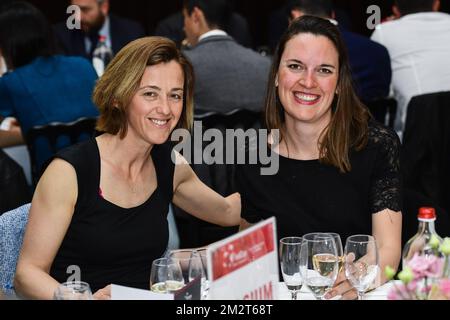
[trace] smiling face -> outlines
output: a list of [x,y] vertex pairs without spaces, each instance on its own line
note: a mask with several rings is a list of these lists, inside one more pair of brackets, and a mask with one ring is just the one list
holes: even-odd
[[180,64],[174,61],[168,62],[146,67],[145,71],[136,94],[133,97],[127,109],[128,115],[128,135],[133,135],[149,144],[162,144],[169,138],[171,131],[175,128],[183,110],[183,95],[184,75]]
[[318,36],[308,33],[302,33],[297,35],[287,42],[284,51],[282,55],[277,75],[278,81],[278,93],[280,101],[284,108],[286,122],[292,121],[313,124],[317,124],[322,127],[330,122],[332,112],[331,107],[337,87],[339,70],[339,58],[337,50],[331,41],[324,36]]

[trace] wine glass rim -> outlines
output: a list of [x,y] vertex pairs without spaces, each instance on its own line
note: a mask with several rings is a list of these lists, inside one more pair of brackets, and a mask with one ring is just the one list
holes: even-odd
[[[281,243],[290,245],[288,244],[294,244],[301,243],[303,240],[303,238],[298,236],[290,236],[288,237],[284,237],[279,240],[280,242]],[[286,242],[289,240],[300,240],[297,242]]]
[[[304,241],[313,242],[320,242],[324,240],[325,239],[329,238],[334,240],[334,236],[329,233],[325,232],[311,232],[313,233],[309,233],[302,236],[304,237],[302,237]],[[324,236],[319,239],[309,239],[310,235],[311,237],[313,235],[322,235]],[[328,236],[326,235],[329,234]]]
[[68,281],[60,283],[60,286],[73,287],[73,286],[88,287],[90,288],[90,286],[87,282],[81,281]]
[[[361,243],[376,242],[376,240],[374,236],[365,234],[358,234],[356,235],[352,235],[348,237],[346,241],[348,242],[357,243]],[[357,238],[357,237],[361,238],[365,237],[368,239],[364,240],[353,240],[353,238]]]

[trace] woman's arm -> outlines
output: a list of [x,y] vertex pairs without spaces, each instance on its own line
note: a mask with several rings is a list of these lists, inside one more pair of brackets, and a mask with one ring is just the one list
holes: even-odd
[[70,164],[57,158],[49,166],[38,183],[33,199],[23,243],[17,267],[15,279],[15,287],[18,293],[26,298],[37,299],[52,299],[53,294],[59,283],[49,275],[51,266],[71,221],[77,197],[77,182],[75,170]]
[[386,209],[377,213],[372,216],[372,233],[377,242],[379,252],[380,282],[376,285],[380,285],[386,282],[386,278],[384,274],[385,267],[389,265],[397,271],[401,256],[401,239],[402,217],[401,212],[396,212]]
[[20,126],[16,119],[13,119],[10,124],[10,126],[8,130],[0,130],[0,148],[4,148],[19,145],[26,143],[25,142],[23,138]]
[[241,206],[240,195],[236,193],[224,198],[220,195],[201,182],[187,162],[181,155],[177,154],[177,164],[175,168],[174,179],[174,195],[173,200],[174,204],[196,217],[205,221],[223,226],[232,226],[239,225],[240,221],[240,216]]

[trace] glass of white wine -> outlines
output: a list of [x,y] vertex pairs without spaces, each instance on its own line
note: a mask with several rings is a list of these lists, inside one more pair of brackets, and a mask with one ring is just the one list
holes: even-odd
[[176,259],[169,258],[168,260],[167,267],[167,278],[165,282],[165,286],[167,291],[167,293],[173,293],[180,289],[184,287],[185,283],[185,282],[180,264],[180,262]]
[[160,258],[153,261],[152,263],[150,279],[150,290],[155,293],[167,293],[166,286],[166,282],[168,275],[168,258]]
[[326,293],[334,284],[338,275],[339,269],[339,259],[334,238],[330,235],[323,233],[311,233],[303,236],[300,258],[300,268],[304,282],[312,292],[316,299],[323,299],[323,297]]

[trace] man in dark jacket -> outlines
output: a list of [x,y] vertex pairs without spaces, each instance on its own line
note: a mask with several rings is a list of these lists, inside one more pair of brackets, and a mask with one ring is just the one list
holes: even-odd
[[109,13],[109,0],[71,0],[71,4],[79,6],[81,10],[81,30],[74,29],[70,31],[67,27],[65,22],[57,25],[54,30],[58,41],[58,44],[63,53],[69,55],[82,56],[91,59],[98,42],[99,36],[104,36],[106,39],[106,45],[116,54],[123,47],[130,42],[145,35],[143,28],[137,23],[133,21],[119,17]]

